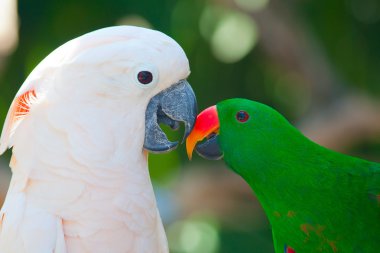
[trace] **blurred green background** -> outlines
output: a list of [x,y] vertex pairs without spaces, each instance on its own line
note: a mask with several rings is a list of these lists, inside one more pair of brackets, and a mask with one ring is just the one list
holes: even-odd
[[[192,72],[189,78],[197,97],[200,110],[226,98],[241,97],[260,101],[275,107],[310,138],[323,145],[338,151],[374,160],[380,161],[380,1],[376,0],[164,0],[82,0],[50,1],[38,0],[30,1],[0,0],[0,124],[4,120],[11,101],[30,71],[50,52],[70,39],[102,27],[117,25],[137,25],[159,30],[174,38],[184,49],[189,59]],[[270,228],[259,204],[251,191],[240,178],[227,170],[222,162],[209,162],[196,157],[190,163],[186,157],[183,145],[178,150],[164,155],[150,155],[150,167],[160,210],[167,230],[171,253],[266,253],[273,252]],[[10,172],[8,165],[10,154],[9,150],[0,160],[0,190],[1,202],[8,185]],[[179,138],[181,133],[167,132],[173,138]]]

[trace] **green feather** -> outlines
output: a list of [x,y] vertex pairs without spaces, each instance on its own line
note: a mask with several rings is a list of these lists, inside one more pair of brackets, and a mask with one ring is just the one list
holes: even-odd
[[[328,252],[357,253],[380,253],[380,164],[344,155],[324,148],[306,138],[279,113],[266,105],[243,99],[230,99],[217,104],[217,108],[220,124],[220,128],[218,140],[224,155],[225,162],[237,173],[242,176],[255,192],[267,215],[272,226],[276,253],[284,252],[284,246],[288,245],[298,253]],[[249,120],[243,123],[237,120],[236,115],[241,109],[249,114]]]

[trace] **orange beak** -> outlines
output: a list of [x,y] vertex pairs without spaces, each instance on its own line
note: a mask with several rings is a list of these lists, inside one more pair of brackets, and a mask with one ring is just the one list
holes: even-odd
[[219,131],[219,120],[216,105],[215,105],[206,109],[200,113],[197,117],[194,128],[192,130],[186,141],[186,147],[188,156],[191,161],[192,158],[192,154],[195,147],[197,143],[207,137],[213,133],[217,134]]

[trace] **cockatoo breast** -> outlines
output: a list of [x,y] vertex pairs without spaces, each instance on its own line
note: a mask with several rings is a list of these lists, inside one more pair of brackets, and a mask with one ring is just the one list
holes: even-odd
[[[113,245],[125,249],[137,247],[132,245],[131,234],[137,233],[140,238],[158,236],[149,239],[154,249],[160,248],[161,240],[164,236],[147,167],[147,158],[142,148],[144,139],[144,113],[143,106],[125,101],[123,108],[116,108],[113,103],[107,103],[108,99],[99,98],[104,102],[77,101],[66,98],[65,104],[52,96],[53,102],[48,97],[34,107],[29,116],[19,127],[14,142],[12,170],[15,190],[24,192],[31,205],[54,214],[62,218],[68,248],[71,244],[69,238],[89,238],[83,241],[83,249],[89,250],[94,240],[105,239],[108,245]],[[146,240],[141,239],[141,244],[146,244]]]

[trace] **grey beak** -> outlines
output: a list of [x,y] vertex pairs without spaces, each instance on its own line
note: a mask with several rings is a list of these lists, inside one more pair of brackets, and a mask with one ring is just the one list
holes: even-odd
[[159,125],[161,123],[168,125],[174,130],[178,130],[180,122],[184,122],[185,130],[184,137],[182,143],[190,133],[194,125],[197,114],[197,104],[195,95],[190,85],[186,80],[183,80],[154,96],[150,101],[146,109],[145,122],[145,133],[144,148],[149,151],[155,153],[161,153],[168,152],[176,148],[180,142],[177,141],[173,142],[169,141],[167,137]]

